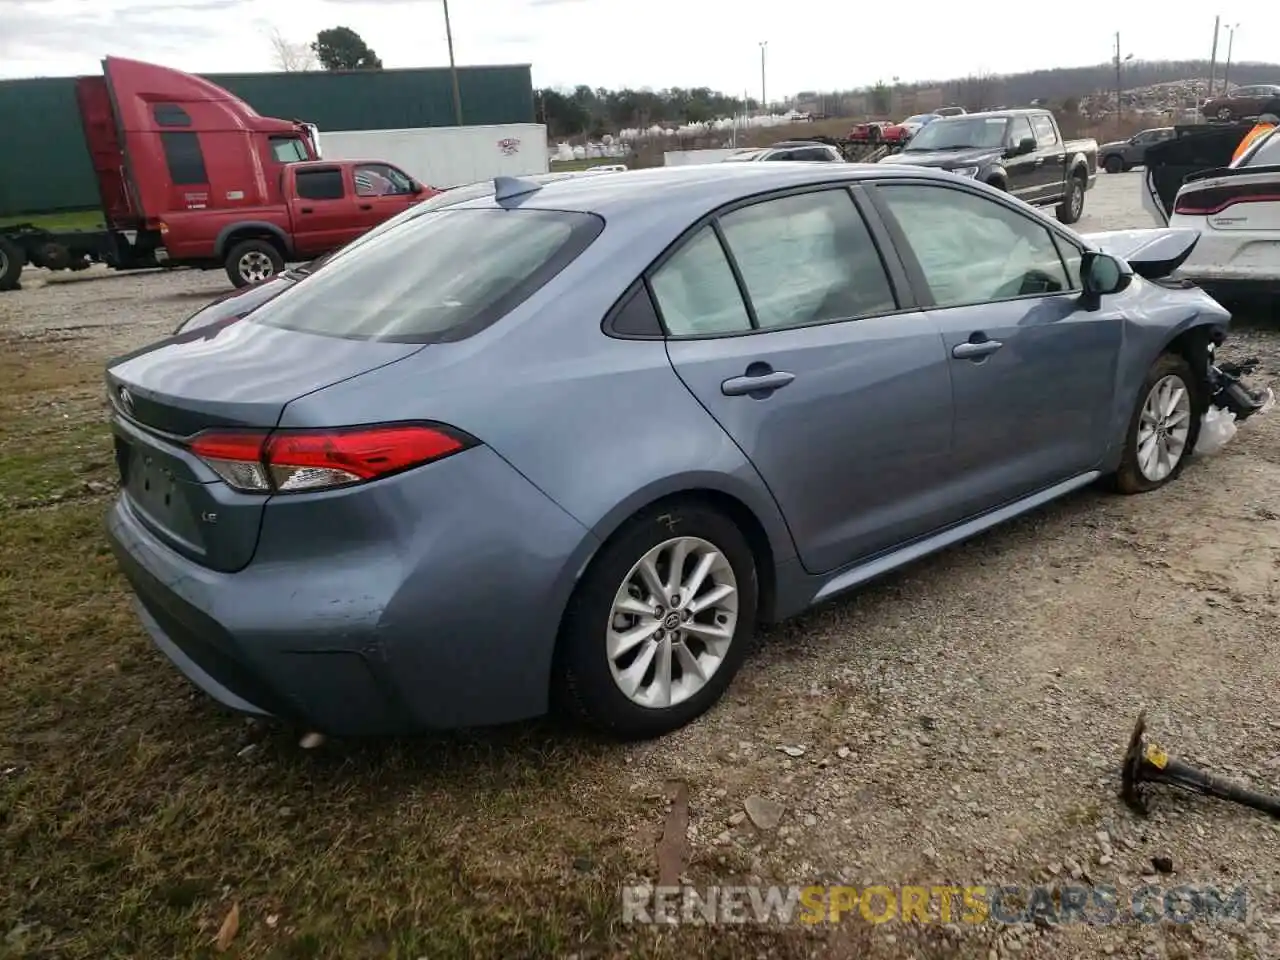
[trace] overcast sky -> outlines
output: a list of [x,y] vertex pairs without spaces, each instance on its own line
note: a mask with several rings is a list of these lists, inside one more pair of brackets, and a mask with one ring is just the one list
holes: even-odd
[[[1207,57],[1211,48],[1214,10],[1197,4],[1160,4],[1153,18],[1154,3],[1005,5],[1006,17],[974,16],[972,5],[934,0],[858,3],[839,0],[451,0],[456,58],[459,64],[531,63],[537,86],[708,86],[758,97],[760,86],[760,41],[767,40],[767,80],[770,97],[807,89],[848,89],[898,77],[905,81],[1108,61],[1118,29],[1124,53],[1143,59]],[[269,29],[298,41],[310,40],[319,29],[346,24],[363,36],[388,68],[448,65],[440,0],[9,0],[0,0],[0,77],[97,73],[103,54],[131,57],[198,72],[242,72],[274,69]],[[1222,9],[1224,23],[1240,22],[1233,60],[1280,60],[1273,38],[1280,36],[1280,3],[1238,0]],[[1218,59],[1225,59],[1226,33],[1224,29]]]

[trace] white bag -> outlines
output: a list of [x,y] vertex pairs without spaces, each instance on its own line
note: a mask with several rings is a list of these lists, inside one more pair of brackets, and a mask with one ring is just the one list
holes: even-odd
[[1220,408],[1211,406],[1203,416],[1199,436],[1194,451],[1196,455],[1206,455],[1218,452],[1234,437],[1238,430],[1234,413]]
[[1271,410],[1275,405],[1276,401],[1274,391],[1268,386],[1264,391],[1264,400],[1261,406],[1253,415],[1254,416],[1265,414]]

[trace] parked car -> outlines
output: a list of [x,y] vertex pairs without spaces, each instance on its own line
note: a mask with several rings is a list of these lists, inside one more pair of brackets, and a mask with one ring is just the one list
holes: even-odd
[[355,246],[235,323],[171,338],[112,362],[106,372],[121,485],[106,527],[148,633],[180,671],[222,704],[339,736],[512,721],[543,713],[554,699],[616,736],[654,736],[691,721],[719,699],[743,660],[757,622],[777,621],[1104,477],[1130,494],[1160,488],[1177,476],[1197,441],[1210,345],[1222,339],[1230,315],[1198,289],[1158,281],[1195,241],[1194,233],[1153,230],[1108,238],[1108,251],[992,187],[927,168],[783,163],[662,168],[550,182],[500,181],[494,194],[417,215]]
[[1055,206],[1060,223],[1074,224],[1083,213],[1085,194],[1096,183],[1097,145],[1093,139],[1065,141],[1050,110],[1022,109],[975,114],[937,119],[919,132],[901,153],[880,159],[880,164],[938,168],[997,187],[1034,206]]
[[[1225,301],[1261,296],[1273,298],[1280,293],[1280,259],[1274,252],[1280,249],[1280,128],[1275,128],[1254,142],[1236,161],[1229,160],[1246,127],[1223,136],[1170,144],[1159,153],[1151,152],[1153,168],[1143,184],[1144,206],[1158,222],[1172,227],[1197,230],[1200,238],[1195,250],[1177,272]],[[1165,163],[1173,163],[1173,171],[1166,171]]]
[[1228,122],[1254,118],[1263,113],[1271,113],[1280,114],[1280,84],[1265,84],[1239,87],[1222,96],[1208,98],[1202,104],[1200,110],[1207,119]]
[[822,162],[846,162],[839,149],[829,144],[812,141],[798,140],[794,141],[782,141],[766,148],[745,149],[724,158],[724,162],[797,161]]
[[908,141],[926,125],[940,117],[936,114],[921,114],[912,116],[898,123],[887,126],[882,132],[882,138],[885,142],[894,143],[904,143]]
[[892,125],[891,121],[883,120],[869,120],[852,126],[847,135],[847,139],[858,143],[867,142],[875,143],[882,141],[885,128]]
[[1125,140],[1106,143],[1098,148],[1099,165],[1109,173],[1118,173],[1125,172],[1144,163],[1147,149],[1153,145],[1171,139],[1177,135],[1174,127],[1160,127],[1144,130]]

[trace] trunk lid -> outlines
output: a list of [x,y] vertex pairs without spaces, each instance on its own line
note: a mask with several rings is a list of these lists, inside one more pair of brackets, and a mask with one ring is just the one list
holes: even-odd
[[1136,274],[1146,279],[1154,280],[1169,276],[1188,259],[1200,238],[1198,230],[1181,228],[1155,228],[1090,233],[1080,235],[1105,252],[1127,261]]
[[202,328],[111,361],[105,377],[113,411],[113,432],[122,496],[135,516],[168,546],[193,560],[223,572],[242,569],[252,558],[267,496],[236,493],[186,447],[189,438],[210,427],[274,429],[287,403],[304,395],[395,362],[422,350],[421,344],[344,340],[239,321]]
[[1202,171],[1227,167],[1230,163],[1235,150],[1252,125],[1198,125],[1174,128],[1178,135],[1172,139],[1154,144],[1147,149],[1144,160],[1145,168],[1143,194],[1144,208],[1160,223],[1167,223],[1172,213],[1177,193],[1188,176]]

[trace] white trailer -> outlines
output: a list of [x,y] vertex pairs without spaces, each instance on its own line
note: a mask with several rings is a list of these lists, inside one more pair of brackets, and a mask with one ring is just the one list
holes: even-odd
[[358,131],[322,131],[317,138],[324,159],[379,159],[389,161],[424,184],[443,189],[500,176],[519,176],[548,172],[547,128],[540,124],[503,124],[454,127],[435,127]]

